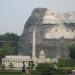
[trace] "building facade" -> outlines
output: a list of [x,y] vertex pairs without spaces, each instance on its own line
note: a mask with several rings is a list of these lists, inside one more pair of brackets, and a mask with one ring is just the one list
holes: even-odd
[[5,66],[8,70],[10,67],[10,65],[11,63],[13,68],[22,69],[23,63],[24,60],[25,64],[27,64],[31,61],[32,61],[30,57],[31,56],[21,56],[15,55],[17,56],[13,55],[14,56],[10,55],[12,56],[5,56],[5,58],[2,58],[2,65],[6,65]]

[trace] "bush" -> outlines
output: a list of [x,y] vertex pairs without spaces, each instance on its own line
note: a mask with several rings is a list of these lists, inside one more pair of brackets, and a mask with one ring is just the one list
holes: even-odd
[[55,72],[58,74],[67,74],[71,73],[71,69],[65,68],[66,67],[62,68],[57,68],[59,69]]
[[5,70],[5,65],[3,65],[5,64],[1,65],[1,70]]
[[41,75],[50,75],[56,71],[56,70],[53,65],[53,64],[44,63],[40,63],[40,65],[39,63],[36,69],[36,70],[40,72]]
[[57,63],[58,67],[74,67],[75,65],[75,61],[74,61],[71,59],[66,59],[62,58],[64,59],[59,59],[58,64]]

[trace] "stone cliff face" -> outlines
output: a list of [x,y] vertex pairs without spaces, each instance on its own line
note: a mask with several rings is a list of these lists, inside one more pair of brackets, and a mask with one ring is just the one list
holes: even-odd
[[[33,29],[36,27],[34,26],[39,26],[40,25],[43,18],[44,14],[45,13],[47,9],[45,8],[41,10],[41,7],[40,9],[38,8],[36,9],[34,9],[31,15],[28,19],[28,20],[25,25],[24,30],[20,39],[19,46],[18,54],[29,55],[31,55],[32,47],[32,37]],[[36,28],[36,33],[40,33],[36,35],[38,42],[42,42],[41,41],[40,29],[38,28]],[[39,37],[39,38],[38,39],[38,37]]]
[[64,20],[65,17],[61,14],[59,14],[55,11],[51,10],[49,10],[46,8],[35,8],[32,13],[31,15],[27,21],[25,25],[24,30],[21,37],[20,38],[19,45],[18,54],[21,55],[31,55],[32,47],[32,35],[34,28],[36,31],[36,56],[38,56],[41,49],[43,49],[45,52],[46,56],[55,57],[68,57],[68,53],[69,53],[67,49],[66,45],[71,44],[73,44],[75,41],[75,25],[74,21],[71,23],[66,23]]

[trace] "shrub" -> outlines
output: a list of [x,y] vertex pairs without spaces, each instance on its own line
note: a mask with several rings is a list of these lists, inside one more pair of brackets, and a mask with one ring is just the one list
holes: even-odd
[[5,70],[5,65],[3,65],[5,64],[1,65],[1,70]]
[[41,75],[50,75],[56,71],[56,70],[53,65],[53,64],[44,63],[40,63],[40,65],[39,63],[36,69],[36,70],[40,72]]
[[75,66],[75,62],[73,60],[69,59],[66,59],[62,58],[64,59],[59,59],[58,64],[57,63],[58,67],[74,67]]

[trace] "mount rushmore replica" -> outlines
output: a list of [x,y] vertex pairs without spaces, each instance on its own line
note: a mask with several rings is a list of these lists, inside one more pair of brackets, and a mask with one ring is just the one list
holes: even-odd
[[24,30],[20,38],[19,44],[18,55],[30,55],[31,57],[32,53],[32,47],[33,39],[32,41],[33,37],[33,31],[35,30],[36,35],[35,33],[36,39],[35,38],[36,53],[36,57],[38,57],[41,50],[42,49],[44,50],[46,57],[50,57],[52,58],[59,57],[57,58],[62,57],[67,57],[69,56],[69,52],[67,46],[75,43],[75,12],[62,13],[59,13],[55,11],[47,9],[48,8],[35,8],[32,12],[31,16],[28,19],[25,25]]

